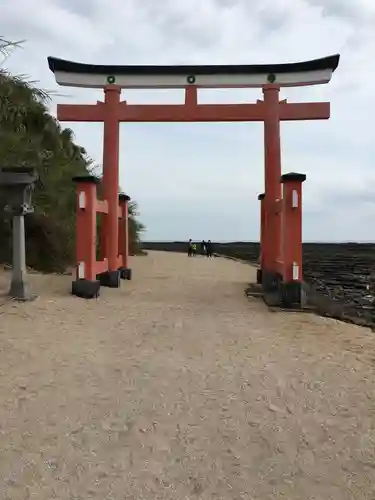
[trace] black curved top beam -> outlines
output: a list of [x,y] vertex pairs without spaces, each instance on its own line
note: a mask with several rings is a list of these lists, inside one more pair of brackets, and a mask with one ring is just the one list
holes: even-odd
[[144,76],[162,76],[166,75],[177,76],[189,74],[198,75],[217,75],[221,74],[232,75],[252,75],[268,73],[296,73],[327,70],[333,71],[338,67],[340,56],[341,55],[337,54],[326,57],[302,62],[291,63],[273,64],[237,65],[104,65],[88,64],[70,61],[50,56],[48,58],[48,63],[50,70],[54,73],[59,72],[81,74],[87,74],[106,75],[111,74],[129,76],[133,75]]
[[302,62],[278,64],[246,65],[123,65],[96,65],[73,62],[52,57],[48,57],[48,64],[55,77],[57,83],[64,86],[92,88],[102,88],[108,85],[114,84],[121,88],[183,88],[192,84],[200,88],[231,88],[262,87],[268,84],[275,84],[282,87],[323,84],[329,82],[339,62],[340,55],[333,55],[325,58]]

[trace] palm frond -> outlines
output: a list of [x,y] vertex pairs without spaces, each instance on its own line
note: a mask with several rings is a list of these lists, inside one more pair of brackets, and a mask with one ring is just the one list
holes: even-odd
[[18,42],[13,42],[4,38],[4,37],[0,35],[0,53],[3,57],[5,60],[11,53],[11,52],[17,48],[20,48],[25,41],[26,40],[16,41]]

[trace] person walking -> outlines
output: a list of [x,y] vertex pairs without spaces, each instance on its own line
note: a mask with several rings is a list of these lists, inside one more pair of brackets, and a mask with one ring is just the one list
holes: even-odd
[[194,256],[195,257],[197,253],[197,246],[194,242],[192,245],[192,256]]
[[206,254],[208,258],[211,258],[213,255],[213,246],[211,240],[208,240],[206,244]]
[[205,240],[202,240],[201,245],[201,251],[202,255],[206,255],[207,251],[206,244]]
[[193,253],[193,246],[192,241],[193,240],[189,239],[188,246],[188,257],[191,257]]

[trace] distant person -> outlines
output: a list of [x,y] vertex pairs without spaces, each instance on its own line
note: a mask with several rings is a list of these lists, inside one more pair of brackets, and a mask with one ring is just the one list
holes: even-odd
[[189,239],[188,246],[188,257],[191,257],[193,253],[193,246],[192,241],[193,240]]
[[192,245],[192,256],[194,256],[195,257],[197,253],[197,246],[194,242]]
[[206,253],[207,257],[211,258],[213,255],[213,246],[211,240],[208,240],[206,244]]
[[207,251],[206,243],[205,240],[202,240],[201,245],[201,251],[202,255],[206,255]]

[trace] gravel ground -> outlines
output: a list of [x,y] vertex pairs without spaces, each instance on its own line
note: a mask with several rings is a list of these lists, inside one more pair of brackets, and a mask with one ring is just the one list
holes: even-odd
[[[100,300],[86,301],[69,296],[70,276],[32,276],[32,284],[41,296],[36,302],[27,304],[4,303],[0,307],[0,499],[74,500],[239,499],[338,500],[375,498],[375,441],[374,384],[375,340],[370,330],[307,314],[270,313],[259,300],[244,298],[244,286],[254,278],[255,270],[250,266],[224,259],[188,258],[184,255],[155,253],[133,259],[134,281],[123,283],[121,290],[103,289]],[[7,275],[1,274],[0,287],[6,283]]]

